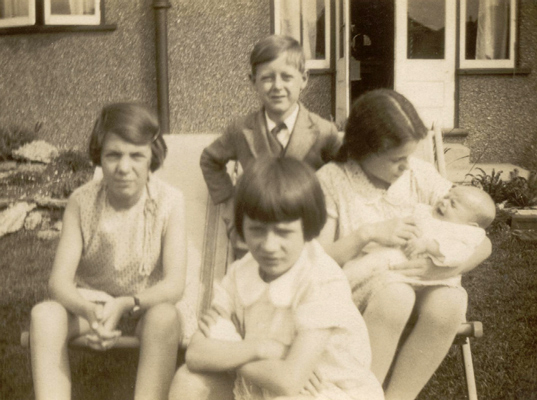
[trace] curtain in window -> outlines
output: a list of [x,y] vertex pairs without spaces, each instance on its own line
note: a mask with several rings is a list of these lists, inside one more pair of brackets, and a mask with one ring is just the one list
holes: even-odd
[[95,0],[51,0],[51,14],[68,15],[91,15],[95,13]]
[[4,0],[0,2],[0,17],[5,18],[24,17],[29,15],[28,0]]
[[305,53],[306,59],[314,59],[317,40],[317,0],[281,0],[281,15],[281,34],[290,36],[296,39],[302,44]]
[[476,59],[505,59],[509,58],[508,52],[509,38],[509,0],[479,0],[478,22],[476,46]]
[[93,14],[94,12],[94,5],[95,1],[93,0],[69,0],[70,9],[72,15],[84,15]]

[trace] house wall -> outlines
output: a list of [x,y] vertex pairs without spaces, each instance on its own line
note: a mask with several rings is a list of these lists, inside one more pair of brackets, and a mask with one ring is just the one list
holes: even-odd
[[[117,23],[117,31],[101,33],[73,33],[0,36],[0,127],[14,126],[31,128],[38,122],[42,123],[40,137],[62,147],[71,148],[85,147],[96,116],[103,105],[110,102],[131,100],[142,101],[156,108],[156,83],[153,9],[151,0],[106,0],[106,23]],[[255,109],[259,106],[248,79],[249,67],[249,53],[255,42],[270,33],[270,0],[171,0],[168,18],[170,101],[170,128],[173,133],[190,132],[219,132],[233,117]],[[331,115],[331,75],[316,75],[311,77],[302,98],[307,107],[325,117]]]
[[466,143],[470,147],[472,160],[482,162],[508,162],[529,168],[528,154],[527,150],[531,144],[535,146],[533,150],[534,165],[537,165],[537,2],[533,0],[520,0],[519,51],[519,67],[530,67],[532,72],[528,75],[483,75],[461,76],[459,82],[460,97],[459,110],[459,126],[470,131]]

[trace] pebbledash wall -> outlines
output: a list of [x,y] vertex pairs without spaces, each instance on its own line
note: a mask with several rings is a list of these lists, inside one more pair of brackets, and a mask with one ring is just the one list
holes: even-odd
[[[103,33],[58,33],[0,36],[0,126],[16,126],[33,127],[38,121],[43,123],[41,137],[61,147],[74,148],[85,147],[96,116],[103,105],[110,102],[133,100],[142,101],[156,108],[156,83],[154,18],[151,0],[106,0],[106,23],[118,24],[115,31]],[[231,118],[260,107],[248,80],[249,66],[249,53],[256,42],[270,33],[270,0],[172,0],[168,15],[170,106],[170,129],[173,133],[190,132],[220,132]],[[330,117],[332,85],[331,75],[311,76],[308,87],[302,97],[308,108],[326,117]]]
[[[156,107],[156,85],[153,8],[151,0],[106,0],[106,23],[117,23],[117,30],[103,33],[58,33],[0,36],[0,126],[32,126],[39,122],[43,124],[41,137],[63,148],[84,148],[95,118],[103,104],[116,101],[137,100]],[[259,104],[248,80],[248,58],[250,50],[257,41],[270,33],[270,0],[172,0],[168,15],[170,106],[170,128],[173,133],[192,132],[219,132],[233,117],[258,108]],[[532,68],[532,74],[523,76],[487,75],[459,77],[459,124],[470,132],[466,142],[471,147],[473,158],[481,154],[481,161],[510,162],[519,163],[520,155],[537,133],[537,2],[533,0],[520,0],[520,66]],[[307,107],[328,119],[332,110],[332,76],[312,74],[302,98]]]
[[533,144],[534,157],[537,158],[537,0],[518,0],[520,8],[518,66],[532,69],[529,75],[476,75],[459,77],[459,125],[467,129],[469,133],[466,143],[471,149],[471,157],[475,160],[480,157],[480,162],[508,162],[527,167],[524,152]]

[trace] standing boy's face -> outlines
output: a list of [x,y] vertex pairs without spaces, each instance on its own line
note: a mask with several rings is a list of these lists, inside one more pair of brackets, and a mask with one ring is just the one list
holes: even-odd
[[264,281],[269,282],[279,277],[289,270],[297,261],[301,253],[305,243],[301,219],[290,222],[279,222],[269,223],[251,219],[245,214],[243,224],[243,229],[245,241],[253,257],[258,262],[261,276]]
[[301,91],[306,87],[308,76],[306,72],[302,73],[295,67],[291,65],[287,62],[287,54],[284,53],[275,60],[258,65],[255,76],[252,76],[252,81],[256,91],[262,102],[269,117],[276,122],[281,122],[289,116],[294,110],[294,108],[298,101]]

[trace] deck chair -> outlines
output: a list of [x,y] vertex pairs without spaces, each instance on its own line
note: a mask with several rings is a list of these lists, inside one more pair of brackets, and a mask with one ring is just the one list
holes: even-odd
[[[477,393],[470,342],[470,338],[478,338],[483,336],[483,327],[481,322],[477,321],[469,321],[462,324],[457,333],[457,335],[453,344],[459,346],[462,355],[462,359],[469,400],[478,400]],[[415,155],[435,165],[438,171],[443,177],[447,177],[446,165],[445,164],[443,140],[440,125],[434,123],[431,131],[429,131],[427,140],[421,141]]]
[[[213,281],[222,279],[231,255],[226,234],[225,226],[220,215],[220,208],[212,203],[209,198],[207,189],[199,165],[199,161],[202,150],[219,136],[215,134],[179,134],[165,136],[165,140],[168,147],[168,154],[163,166],[156,173],[160,178],[181,190],[185,198],[186,216],[186,230],[188,241],[188,265],[185,292],[182,301],[177,305],[180,310],[188,314],[193,306],[198,314],[209,306],[211,300]],[[139,348],[139,339],[133,336],[122,336],[114,348],[119,349]],[[77,337],[70,342],[69,348],[89,349],[83,337]],[[181,347],[185,348],[191,335],[198,326],[187,326]],[[23,331],[21,335],[21,345],[29,348],[29,331]],[[94,179],[100,179],[102,173],[97,168]]]

